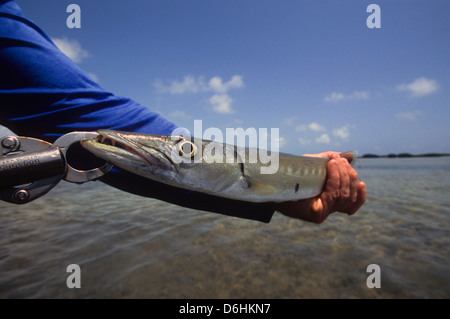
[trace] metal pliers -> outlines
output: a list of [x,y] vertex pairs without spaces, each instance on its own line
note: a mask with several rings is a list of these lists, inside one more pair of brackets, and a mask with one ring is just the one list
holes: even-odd
[[0,141],[0,200],[6,201],[11,203],[22,204],[27,203],[47,193],[62,180],[74,183],[84,183],[97,179],[110,171],[112,165],[106,162],[100,167],[87,170],[80,170],[73,167],[68,163],[66,154],[68,149],[74,144],[78,143],[82,140],[88,138],[95,138],[100,135],[95,132],[71,132],[60,137],[53,144],[36,138],[11,136],[4,137]]

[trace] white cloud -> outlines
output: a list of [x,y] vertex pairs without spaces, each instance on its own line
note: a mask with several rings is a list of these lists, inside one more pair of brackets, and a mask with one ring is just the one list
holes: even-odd
[[295,131],[299,132],[303,132],[309,130],[318,132],[327,130],[326,127],[320,124],[315,122],[311,122],[309,125],[300,124],[295,127]]
[[173,81],[168,85],[164,85],[159,79],[153,84],[159,93],[181,94],[190,93],[196,93],[205,90],[206,86],[204,83],[203,76],[196,79],[189,75],[184,77],[182,81]]
[[313,122],[308,125],[308,128],[313,131],[326,131],[326,128],[322,125],[319,124],[315,122]]
[[329,138],[328,134],[322,134],[321,136],[315,139],[315,140],[317,143],[326,144],[330,143],[330,136]]
[[87,74],[93,81],[98,83],[99,81],[99,77],[94,73],[87,73]]
[[225,114],[229,114],[234,113],[234,111],[231,106],[231,104],[233,100],[226,94],[214,94],[209,100],[213,107],[213,110],[218,113]]
[[193,118],[191,116],[186,114],[185,112],[177,110],[174,111],[168,114],[168,117],[173,118],[189,119]]
[[160,80],[155,81],[154,86],[159,93],[180,94],[190,93],[211,92],[223,94],[234,88],[243,88],[244,84],[242,76],[238,75],[234,75],[228,82],[223,82],[222,78],[216,76],[216,77],[211,78],[207,83],[204,76],[200,76],[196,78],[190,75],[187,75],[180,81],[175,80],[166,85]]
[[369,93],[366,91],[356,91],[350,94],[346,94],[339,92],[333,92],[329,95],[324,98],[324,101],[327,102],[331,103],[335,103],[347,100],[365,100],[369,99]]
[[[301,137],[297,138],[298,143],[302,145],[310,144],[314,141],[317,143],[328,144],[332,141],[330,135],[326,133],[328,130],[325,126],[320,124],[316,122],[312,122],[307,125],[301,124],[296,126],[295,129],[298,132],[306,132],[305,135],[309,135],[310,138],[306,137]],[[333,136],[346,140],[350,137],[350,130],[356,126],[348,124],[343,126],[338,128],[334,128],[332,131]],[[319,131],[320,136],[312,139],[311,135],[316,135]],[[316,133],[310,133],[314,131]]]
[[347,99],[354,100],[365,100],[369,99],[369,93],[366,91],[356,91],[351,94],[347,96]]
[[79,42],[75,40],[69,39],[65,37],[63,38],[52,38],[52,40],[58,48],[61,51],[66,55],[73,61],[76,63],[81,63],[84,59],[89,57],[90,56],[89,52],[82,48]]
[[221,78],[219,77],[215,77],[211,78],[209,82],[209,87],[206,89],[213,91],[217,93],[226,93],[232,88],[240,88],[244,87],[244,83],[242,79],[242,76],[236,75],[234,75],[230,81],[223,83]]
[[288,141],[287,140],[287,139],[283,137],[279,137],[279,138],[274,141],[274,142],[278,144],[278,148],[280,149],[286,145]]
[[411,95],[413,97],[418,97],[428,95],[437,91],[439,87],[437,81],[423,77],[414,80],[413,82],[400,84],[397,86],[397,90],[402,91],[408,91]]
[[421,112],[417,110],[414,111],[400,112],[396,114],[395,115],[396,118],[401,120],[414,121],[421,115],[422,115],[422,112]]
[[338,102],[344,100],[345,100],[345,95],[342,93],[336,92],[334,92],[324,98],[324,101],[327,102]]
[[347,139],[349,136],[350,131],[348,126],[344,126],[340,128],[333,129],[333,133],[334,135],[343,139]]
[[216,76],[211,78],[209,81],[205,81],[205,76],[194,77],[187,74],[181,81],[173,81],[167,85],[159,80],[155,81],[154,86],[159,93],[167,93],[177,95],[189,93],[194,93],[192,94],[207,92],[213,92],[215,94],[209,98],[209,102],[213,107],[213,111],[223,114],[228,114],[235,113],[231,106],[233,100],[227,93],[232,89],[244,88],[243,76],[238,75],[234,75],[229,81],[225,82],[221,78]]

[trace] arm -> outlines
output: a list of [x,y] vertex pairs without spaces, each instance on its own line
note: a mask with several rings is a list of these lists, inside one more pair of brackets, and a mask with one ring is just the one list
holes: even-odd
[[[116,96],[106,91],[93,81],[68,58],[60,52],[47,35],[31,21],[25,18],[15,2],[0,0],[0,124],[6,126],[17,134],[52,141],[64,134],[74,131],[95,131],[101,128],[156,134],[170,134],[177,126],[146,107],[130,99]],[[269,222],[274,212],[272,204],[258,204],[229,200],[195,192],[191,192],[152,181],[127,172],[115,169],[101,178],[101,181],[119,189],[138,195],[155,198],[186,207],[265,222]],[[81,161],[90,155],[77,152],[77,158]]]
[[117,96],[105,90],[88,76],[74,63],[58,49],[47,35],[31,21],[24,17],[20,9],[14,1],[0,1],[0,8],[0,123],[20,135],[41,138],[52,141],[64,134],[74,131],[93,131],[102,128],[159,134],[171,133],[177,126],[146,107],[128,98]]
[[[74,131],[94,131],[101,128],[157,134],[170,134],[176,126],[148,108],[130,99],[116,96],[106,91],[93,81],[68,58],[60,52],[45,33],[31,21],[25,18],[15,2],[0,0],[0,124],[12,129],[16,134],[40,138],[51,141],[64,134]],[[120,170],[115,170],[102,177],[101,181],[125,191],[144,196],[153,197],[187,207],[262,221],[269,222],[274,212],[274,204],[259,204],[234,201],[163,185]],[[355,191],[355,178],[350,176],[344,162],[335,157],[328,165],[328,179],[325,190],[319,197],[314,199],[276,205],[276,209],[289,216],[321,223],[332,211],[341,210],[350,214],[355,212],[365,200],[365,189],[362,185]]]

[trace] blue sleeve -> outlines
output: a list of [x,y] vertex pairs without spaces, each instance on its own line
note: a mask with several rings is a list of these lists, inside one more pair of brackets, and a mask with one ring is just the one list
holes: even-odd
[[59,50],[45,33],[31,21],[25,18],[20,9],[14,1],[0,1],[0,124],[6,126],[19,135],[41,137],[51,140],[71,131],[92,131],[102,128],[158,134],[170,134],[176,126],[148,108],[128,98],[116,96],[106,91],[91,79],[74,63]]
[[[95,131],[102,128],[156,134],[171,134],[177,126],[148,108],[128,98],[116,96],[106,91],[91,79],[57,48],[48,36],[33,22],[25,18],[16,3],[11,0],[0,0],[0,125],[6,126],[18,135],[40,138],[51,142],[60,136],[73,131]],[[142,196],[157,198],[181,206],[266,222],[270,221],[274,211],[272,205],[250,203],[230,200],[196,192],[192,192],[152,181],[125,171],[115,170],[100,178],[101,181],[119,189]]]

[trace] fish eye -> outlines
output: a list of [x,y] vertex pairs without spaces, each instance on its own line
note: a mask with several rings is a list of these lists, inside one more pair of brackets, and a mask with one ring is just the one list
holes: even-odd
[[193,142],[184,140],[185,141],[181,141],[178,145],[178,151],[180,156],[187,157],[191,158],[195,156],[197,152],[197,148],[195,144]]

